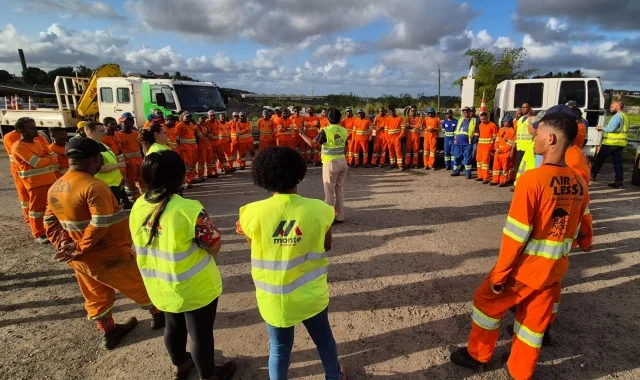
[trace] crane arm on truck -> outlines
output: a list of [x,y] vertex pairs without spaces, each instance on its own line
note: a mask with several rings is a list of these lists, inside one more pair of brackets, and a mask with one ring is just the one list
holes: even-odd
[[122,77],[123,75],[118,64],[106,64],[97,68],[92,74],[80,98],[76,107],[76,111],[79,116],[88,117],[98,114],[99,111],[97,99],[98,93],[98,78],[105,77]]

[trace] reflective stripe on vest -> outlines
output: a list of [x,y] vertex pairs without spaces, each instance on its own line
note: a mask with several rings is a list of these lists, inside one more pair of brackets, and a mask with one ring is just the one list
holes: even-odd
[[622,124],[617,128],[615,132],[604,132],[603,135],[602,145],[619,146],[626,147],[627,143],[628,135],[628,131],[630,124],[628,116],[623,112],[619,112],[622,120]]
[[186,271],[179,274],[167,272],[163,272],[156,269],[140,269],[140,272],[143,278],[153,278],[158,279],[169,282],[181,282],[189,280],[197,275],[206,268],[206,266],[214,259],[209,255],[205,255],[198,263]]
[[180,142],[182,144],[196,144],[196,139],[181,139]]
[[488,316],[482,312],[474,305],[472,309],[472,321],[477,325],[482,328],[486,330],[495,330],[499,328],[500,320],[498,319],[492,318]]
[[463,118],[459,119],[454,133],[456,135],[468,135],[469,139],[469,143],[471,143],[471,141],[474,137],[477,124],[477,121],[475,117],[471,117],[469,122],[468,129],[466,132],[461,130],[462,124],[464,120]]
[[245,138],[252,138],[252,134],[248,133],[250,134],[243,134],[239,135],[239,137],[240,139]]
[[[516,144],[518,150],[523,151],[527,149],[533,142],[533,138],[534,136],[529,133],[528,128],[528,122],[530,117],[522,116],[517,122],[518,127],[516,133]],[[527,119],[525,123],[525,118]]]
[[45,213],[43,212],[31,212],[30,210],[29,214],[29,218],[34,219],[39,219],[44,217]]
[[[120,186],[121,181],[122,183],[123,176],[120,169],[116,169],[109,172],[103,173],[95,173],[94,177],[104,182],[109,186]],[[101,152],[105,166],[117,164],[119,161],[112,150],[108,146],[103,143],[103,147],[107,150]]]
[[503,234],[507,235],[518,242],[523,243],[529,239],[532,230],[532,226],[529,226],[516,220],[509,215],[503,229]]
[[491,138],[479,138],[478,143],[481,144],[491,144],[493,143],[493,139]]
[[453,137],[455,136],[454,132],[445,132],[444,135],[446,137]]
[[278,295],[285,295],[291,293],[297,289],[315,280],[319,277],[323,275],[328,273],[328,267],[321,267],[306,273],[292,282],[288,284],[284,285],[273,285],[262,282],[254,279],[254,283],[257,288],[271,294]]
[[569,253],[574,239],[572,238],[568,238],[561,242],[554,241],[545,239],[543,240],[530,239],[527,243],[523,252],[526,254],[534,256],[539,256],[554,260],[558,260]]
[[52,167],[51,166],[47,166],[47,167],[17,172],[19,177],[23,179],[29,178],[40,175],[48,173],[53,171]]
[[525,326],[521,324],[516,320],[514,326],[514,332],[519,340],[530,346],[534,348],[542,348],[542,342],[544,334],[542,333],[537,333],[531,330]]
[[142,256],[147,256],[161,259],[167,261],[178,262],[183,260],[187,258],[198,249],[198,246],[194,241],[188,250],[182,252],[176,253],[172,253],[166,252],[161,250],[148,247],[137,247],[135,248],[137,255]]
[[34,155],[34,156],[31,157],[28,162],[29,165],[35,168],[39,162],[40,160],[40,158],[39,157]]
[[263,269],[274,270],[288,270],[293,268],[304,263],[309,260],[319,260],[323,259],[327,257],[327,253],[320,253],[310,252],[304,255],[296,257],[295,259],[282,261],[276,261],[251,259],[252,267]]
[[327,140],[322,146],[321,153],[322,162],[324,163],[343,158],[345,158],[345,145],[349,133],[346,129],[338,125],[330,125],[324,129]]
[[126,158],[134,158],[142,156],[140,155],[142,154],[138,151],[139,152],[131,152],[127,153],[123,152],[123,156]]

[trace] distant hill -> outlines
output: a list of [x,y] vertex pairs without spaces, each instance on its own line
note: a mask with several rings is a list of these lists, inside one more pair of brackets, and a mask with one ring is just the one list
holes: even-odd
[[229,98],[240,99],[242,94],[255,94],[252,92],[238,89],[228,88],[220,88],[220,89],[224,96],[225,93]]

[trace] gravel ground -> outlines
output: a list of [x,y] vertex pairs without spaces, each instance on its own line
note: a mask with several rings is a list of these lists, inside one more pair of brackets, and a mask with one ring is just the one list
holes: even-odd
[[[497,362],[479,373],[449,364],[448,355],[453,346],[465,344],[470,327],[470,311],[473,292],[495,261],[512,193],[507,189],[492,188],[461,178],[451,178],[446,171],[397,173],[376,169],[350,169],[346,187],[347,223],[336,227],[330,261],[330,319],[342,362],[354,379],[504,379]],[[160,332],[151,332],[149,315],[126,299],[120,299],[116,308],[116,321],[135,315],[141,322],[117,350],[103,352],[95,326],[86,320],[81,296],[71,269],[51,261],[52,249],[35,245],[19,214],[19,205],[8,169],[7,156],[0,157],[0,227],[3,232],[0,248],[0,379],[170,379],[170,365]],[[605,185],[612,175],[607,171],[591,189],[597,248],[593,253],[572,253],[570,270],[565,280],[560,313],[552,333],[557,344],[543,350],[535,377],[539,379],[639,379],[640,283],[640,194],[637,189],[611,190]],[[217,260],[225,286],[219,305],[215,329],[216,357],[234,358],[238,365],[237,379],[267,379],[268,342],[265,326],[257,312],[250,272],[250,256],[246,243],[233,232],[239,206],[269,195],[252,185],[249,172],[241,172],[199,185],[187,195],[202,202],[223,232],[224,246]],[[302,379],[324,379],[323,372],[313,344],[304,329],[298,327],[289,378]],[[321,169],[311,167],[299,191],[305,196],[322,198]],[[508,349],[509,337],[503,328],[496,357]],[[502,328],[513,321],[509,314],[502,322]]]

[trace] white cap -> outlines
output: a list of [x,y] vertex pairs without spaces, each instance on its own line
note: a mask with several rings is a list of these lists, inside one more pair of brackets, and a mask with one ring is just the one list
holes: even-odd
[[232,116],[239,116],[239,113],[238,112],[234,112],[233,111]]

